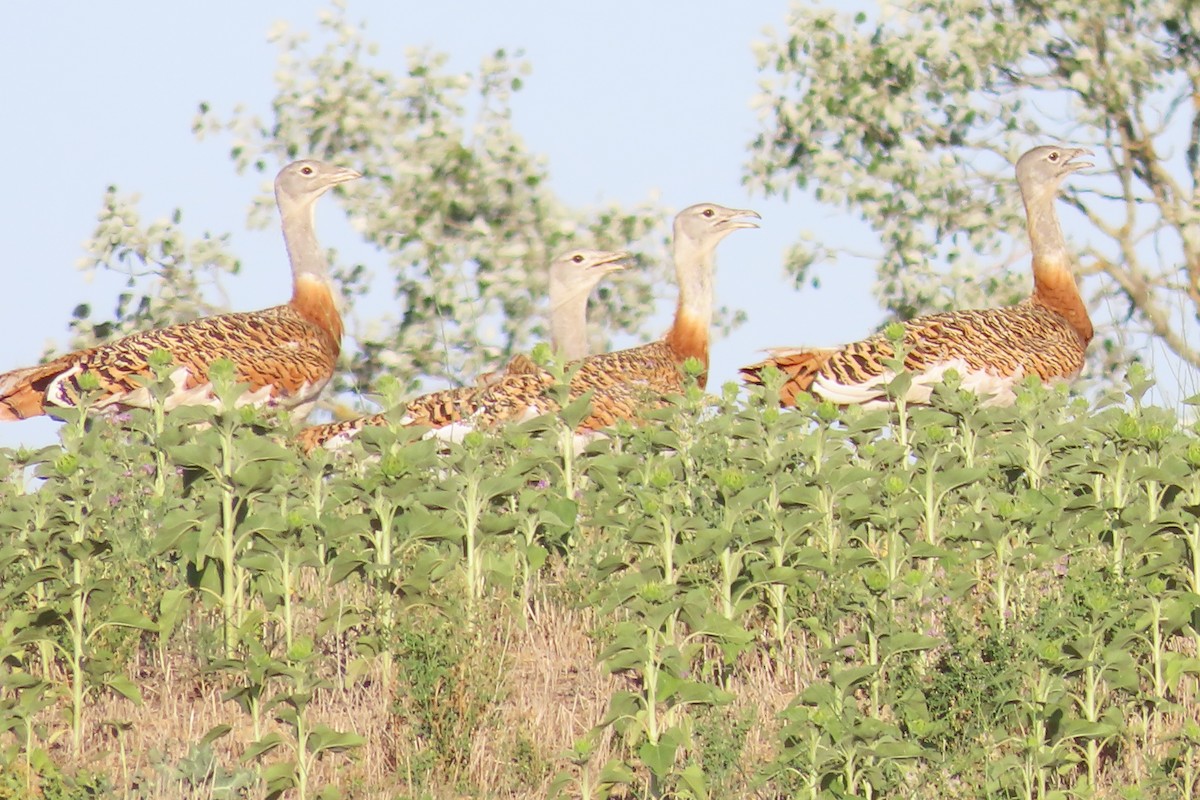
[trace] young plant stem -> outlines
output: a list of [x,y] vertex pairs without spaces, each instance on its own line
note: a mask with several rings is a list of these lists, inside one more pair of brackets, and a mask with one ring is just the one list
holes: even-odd
[[[83,560],[77,555],[72,555],[72,579],[73,583],[71,603],[72,612],[69,627],[71,642],[70,662],[72,713],[72,741],[74,754],[78,755],[81,751],[84,704],[84,675],[85,621],[87,609],[87,593],[84,582],[85,578]],[[73,532],[72,542],[76,553],[82,552],[85,536],[85,527],[80,520]]]
[[563,493],[566,498],[575,498],[575,476],[576,460],[573,429],[560,422],[557,427],[558,433],[558,448],[562,463]]
[[1026,456],[1026,474],[1031,489],[1039,490],[1042,484],[1045,468],[1048,461],[1049,455],[1045,448],[1037,440],[1034,423],[1026,422],[1025,426]]
[[937,453],[932,453],[929,458],[928,464],[925,474],[925,483],[923,495],[926,542],[931,545],[938,545],[939,505],[944,494],[939,494],[936,489],[937,461]]
[[233,434],[230,426],[224,426],[221,432],[221,470],[220,493],[221,523],[222,583],[221,601],[223,618],[223,638],[226,658],[232,657],[237,641],[237,631],[240,625],[240,591],[239,568],[237,564],[235,498],[233,483]]
[[1009,569],[1009,556],[1011,552],[1011,543],[1008,533],[999,535],[995,545],[996,573],[994,595],[996,599],[998,627],[1003,633],[1007,628],[1007,614],[1009,599],[1008,573]]
[[[1112,500],[1112,507],[1118,511],[1124,508],[1128,500],[1127,495],[1128,488],[1126,478],[1126,471],[1128,459],[1128,454],[1124,452],[1117,458],[1116,467],[1111,478]],[[1113,550],[1113,568],[1115,577],[1119,580],[1123,578],[1124,569],[1125,541],[1121,526],[1113,524],[1112,528]]]
[[166,474],[168,467],[167,453],[160,444],[165,428],[166,415],[165,398],[156,392],[152,406],[154,441],[155,469],[154,496],[161,498],[166,494]]
[[[383,590],[382,597],[386,599],[384,603],[382,620],[383,630],[391,631],[394,623],[394,611],[392,597],[398,576],[394,565],[393,538],[393,527],[398,511],[397,507],[381,486],[376,488],[371,501],[371,507],[378,525],[378,530],[373,532],[372,539],[375,563],[380,569],[383,580]],[[390,665],[391,653],[386,651],[382,655],[386,663]]]
[[464,530],[464,553],[466,564],[466,578],[469,609],[473,611],[482,597],[483,589],[482,567],[477,538],[484,505],[480,486],[481,478],[479,469],[472,469],[467,478],[459,514]]
[[897,430],[898,442],[903,447],[904,455],[904,465],[910,469],[913,464],[913,454],[911,438],[908,426],[907,401],[903,396],[895,397],[895,406],[897,418]]

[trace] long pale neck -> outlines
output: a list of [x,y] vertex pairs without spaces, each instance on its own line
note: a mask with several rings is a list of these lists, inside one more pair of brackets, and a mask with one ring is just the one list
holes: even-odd
[[707,368],[709,335],[713,313],[713,289],[712,285],[714,256],[713,248],[701,248],[686,240],[680,242],[677,236],[674,256],[679,287],[679,295],[674,323],[665,340],[676,353],[681,362],[690,357],[698,358]]
[[703,326],[706,330],[711,324],[713,313],[713,295],[714,247],[702,248],[686,240],[676,250],[674,254],[679,292],[677,307],[677,320],[680,315],[685,315]]
[[1086,307],[1078,290],[1065,241],[1054,205],[1056,192],[1041,192],[1025,199],[1027,226],[1031,246],[1034,281],[1033,301],[1060,314],[1067,319],[1085,345],[1092,338],[1094,331]]
[[313,203],[288,207],[281,204],[282,227],[285,243],[292,269],[294,279],[299,279],[303,275],[328,283],[328,268],[324,253],[316,238]]
[[318,326],[328,334],[335,344],[339,344],[343,333],[343,327],[333,290],[324,253],[316,238],[313,204],[289,207],[281,202],[280,207],[283,224],[283,234],[293,274],[293,294],[290,305],[302,316]]
[[570,290],[560,287],[551,286],[551,304],[550,321],[552,349],[561,360],[566,361],[578,360],[588,355],[587,304],[591,285]]

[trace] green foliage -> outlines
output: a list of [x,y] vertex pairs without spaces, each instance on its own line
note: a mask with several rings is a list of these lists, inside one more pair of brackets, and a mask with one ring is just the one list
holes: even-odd
[[[645,254],[645,269],[633,270],[597,294],[598,317],[607,320],[609,333],[639,333],[653,305],[652,287],[664,277],[664,213],[649,202],[635,208],[570,209],[550,191],[544,159],[530,152],[517,132],[510,103],[530,67],[519,55],[498,51],[483,58],[476,71],[461,73],[447,71],[448,55],[415,46],[405,51],[405,69],[398,74],[378,66],[378,47],[340,4],[321,14],[315,35],[279,27],[270,34],[280,53],[276,95],[270,108],[256,112],[239,106],[227,116],[203,102],[193,125],[197,138],[227,137],[234,167],[272,178],[280,165],[301,156],[355,167],[367,177],[335,193],[357,231],[378,251],[371,267],[331,262],[356,350],[348,339],[335,388],[369,389],[383,372],[396,375],[410,391],[429,378],[457,381],[483,372],[549,335],[544,315],[535,305],[548,292],[548,263],[559,252],[582,243],[605,248],[631,248]],[[112,269],[128,275],[128,290],[119,297],[114,321],[80,306],[72,346],[91,345],[104,338],[216,311],[203,290],[220,293],[220,275],[239,269],[224,236],[189,237],[177,210],[170,222],[142,223],[135,199],[109,190],[89,252],[87,270]],[[354,315],[355,300],[368,292],[385,292],[398,312],[374,318]],[[278,227],[274,197],[268,192],[254,199],[249,221],[256,228]]]
[[[189,239],[182,227],[183,213],[177,208],[169,219],[144,223],[137,208],[138,195],[120,195],[115,187],[109,187],[104,196],[95,231],[87,246],[83,269],[89,277],[101,268],[125,275],[127,289],[118,296],[112,320],[105,315],[97,317],[88,304],[77,305],[70,326],[73,346],[90,345],[140,330],[189,320],[201,315],[216,313],[221,309],[204,298],[214,295],[225,297],[221,282],[225,274],[236,274],[241,266],[228,249],[229,235],[202,234],[198,239]],[[148,290],[144,284],[148,279],[154,288]]]
[[728,796],[741,786],[747,777],[742,767],[742,759],[748,733],[759,721],[760,711],[747,707],[736,712],[726,707],[709,709],[696,715],[694,732],[697,744],[696,758],[702,769],[713,796]]
[[[1193,97],[1197,89],[1197,17],[1166,4],[1136,0],[1113,0],[1088,7],[1066,0],[1032,3],[925,0],[909,3],[882,2],[875,11],[851,13],[816,4],[797,4],[783,31],[755,46],[764,80],[758,100],[766,112],[746,170],[750,182],[770,194],[786,194],[793,186],[855,213],[877,234],[879,243],[876,295],[900,319],[937,310],[1009,303],[1028,295],[1028,278],[1011,264],[1025,259],[1025,224],[1011,165],[1031,145],[1060,141],[1090,147],[1098,153],[1098,168],[1112,171],[1093,179],[1076,175],[1065,188],[1065,203],[1087,218],[1075,243],[1085,274],[1101,273],[1087,283],[1105,346],[1091,348],[1093,362],[1127,363],[1152,336],[1186,364],[1200,365],[1195,316],[1200,265],[1185,208],[1194,204],[1200,133]],[[849,253],[808,233],[792,252],[789,266],[800,284],[814,263]],[[849,248],[862,257],[860,241]]]
[[[396,630],[392,646],[401,690],[396,698],[394,713],[398,720],[404,720],[409,734],[422,744],[415,763],[411,767],[417,787],[434,788],[438,777],[459,789],[471,750],[472,738],[498,699],[489,678],[506,668],[481,632],[463,641],[462,631],[440,620],[421,615]],[[529,739],[520,737],[517,746],[526,753],[521,769],[536,769]]]
[[[1152,797],[1194,796],[1200,762],[1195,732],[1181,721],[1195,713],[1200,613],[1200,449],[1194,426],[1142,401],[1149,387],[1136,371],[1127,390],[1088,403],[1035,384],[1022,389],[1012,408],[986,409],[951,387],[939,388],[932,407],[840,411],[812,403],[781,413],[766,394],[709,398],[692,390],[645,426],[625,429],[576,453],[565,423],[550,416],[454,444],[422,439],[419,431],[372,428],[342,454],[304,457],[280,443],[288,423],[247,410],[133,411],[114,421],[71,416],[59,445],[34,453],[1,452],[0,645],[0,761],[6,786],[29,793],[61,779],[106,789],[138,782],[177,792],[207,780],[222,795],[330,796],[349,787],[328,777],[376,744],[355,716],[329,717],[374,685],[386,686],[402,755],[391,754],[389,780],[413,795],[534,790],[543,795],[599,797],[616,790],[647,796],[710,797],[758,792],[806,797],[950,796],[1085,797],[1138,785]],[[509,674],[530,657],[509,647],[514,630],[557,609],[591,614],[595,666],[615,683],[568,743],[546,741],[528,718],[501,717],[531,702]],[[181,752],[95,774],[77,771],[101,734],[124,754],[139,735],[132,702],[151,702],[135,678],[142,664],[172,672],[185,662],[224,715]],[[479,785],[471,754],[491,739],[495,757],[516,764],[498,783]]]
[[191,748],[187,754],[175,763],[157,765],[158,770],[172,793],[184,797],[194,796],[204,792],[215,800],[234,800],[250,796],[249,792],[255,782],[255,774],[249,769],[230,770],[222,766],[211,744],[205,743]]

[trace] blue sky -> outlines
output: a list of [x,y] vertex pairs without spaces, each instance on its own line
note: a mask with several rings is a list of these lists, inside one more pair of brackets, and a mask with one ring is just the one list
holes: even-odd
[[[533,71],[513,102],[515,125],[532,150],[547,157],[553,188],[568,204],[586,206],[612,201],[631,204],[651,197],[676,210],[701,200],[756,209],[763,215],[762,230],[735,233],[718,250],[717,303],[747,311],[750,322],[713,345],[710,389],[734,379],[737,367],[756,359],[767,345],[832,344],[869,334],[882,317],[871,295],[872,263],[859,259],[821,268],[821,289],[796,292],[781,267],[785,250],[803,229],[816,230],[829,244],[861,238],[864,230],[843,212],[795,194],[788,202],[751,195],[741,184],[747,146],[759,128],[752,102],[758,77],[750,47],[767,27],[784,28],[786,0],[735,4],[708,0],[587,4],[520,1],[469,5],[350,0],[348,17],[365,21],[367,36],[380,45],[378,64],[400,71],[406,47],[425,46],[451,54],[451,68],[471,71],[495,48],[523,49]],[[225,139],[195,140],[190,127],[200,101],[211,103],[224,117],[238,103],[266,117],[269,112],[277,54],[266,33],[280,19],[301,30],[315,31],[317,14],[329,4],[315,0],[249,3],[215,0],[202,4],[128,3],[6,4],[0,14],[0,105],[4,110],[0,146],[7,155],[7,189],[0,198],[10,280],[6,313],[0,316],[0,370],[36,363],[47,342],[64,342],[72,308],[85,300],[101,311],[113,309],[121,278],[101,275],[89,283],[77,268],[107,185],[140,194],[143,220],[156,219],[180,207],[188,234],[231,232],[244,271],[226,284],[233,310],[251,310],[283,302],[290,292],[287,262],[278,230],[246,231],[244,216],[261,178],[235,175]],[[372,250],[358,243],[335,203],[325,199],[318,214],[321,241],[372,267]],[[0,425],[0,446],[53,442],[57,423],[42,420]],[[667,328],[674,300],[663,299],[654,332]]]

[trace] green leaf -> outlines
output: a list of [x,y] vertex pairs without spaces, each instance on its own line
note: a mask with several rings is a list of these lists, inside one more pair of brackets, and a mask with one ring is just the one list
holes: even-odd
[[928,757],[929,753],[917,743],[908,741],[883,741],[870,748],[876,757],[886,760],[903,760]]
[[197,467],[203,469],[212,469],[220,461],[218,451],[214,445],[207,443],[180,444],[167,449],[167,453],[174,463],[188,467]]
[[623,784],[627,785],[633,784],[636,779],[636,773],[623,762],[614,758],[607,762],[600,771],[598,781],[602,784],[610,786]]
[[706,798],[710,796],[704,772],[698,764],[690,764],[676,773],[678,779],[692,796],[696,798]]
[[366,741],[364,737],[352,732],[339,732],[327,726],[318,725],[312,731],[307,741],[307,750],[314,755],[324,752],[341,752],[364,745]]
[[650,770],[654,775],[661,779],[671,773],[673,769],[676,755],[679,746],[678,735],[670,731],[663,733],[658,743],[643,742],[638,749],[638,753],[641,760]]
[[247,762],[254,761],[271,752],[277,748],[285,745],[286,741],[280,733],[272,731],[259,740],[250,744],[246,749],[242,756],[242,761]]
[[122,696],[138,705],[143,705],[143,699],[140,691],[136,685],[126,676],[122,675],[109,676],[105,681],[105,685]]
[[1200,658],[1186,656],[1176,653],[1168,652],[1163,654],[1164,672],[1164,680],[1173,687],[1178,686],[1180,677],[1185,674],[1192,675],[1200,675]]
[[932,649],[942,643],[942,639],[913,632],[904,632],[881,637],[881,645],[883,652],[887,655],[893,655],[905,652],[918,652]]
[[282,761],[265,768],[262,772],[262,779],[267,786],[268,791],[267,798],[277,798],[290,789],[295,788],[298,784],[297,768],[293,761]]
[[220,724],[209,729],[197,744],[202,747],[212,744],[217,740],[225,736],[232,731],[232,726],[228,724]]
[[604,728],[620,720],[637,716],[644,704],[643,700],[637,695],[628,691],[618,691],[611,696],[607,713],[598,724],[597,728]]
[[1092,722],[1082,719],[1068,719],[1062,725],[1060,735],[1067,739],[1106,739],[1119,733],[1122,729],[1114,724],[1102,722]]
[[151,631],[158,631],[158,624],[139,611],[128,606],[120,605],[111,607],[107,610],[104,625],[109,625],[134,628]]
[[878,673],[878,667],[870,665],[837,670],[830,672],[829,679],[837,688],[843,692],[860,684]]

